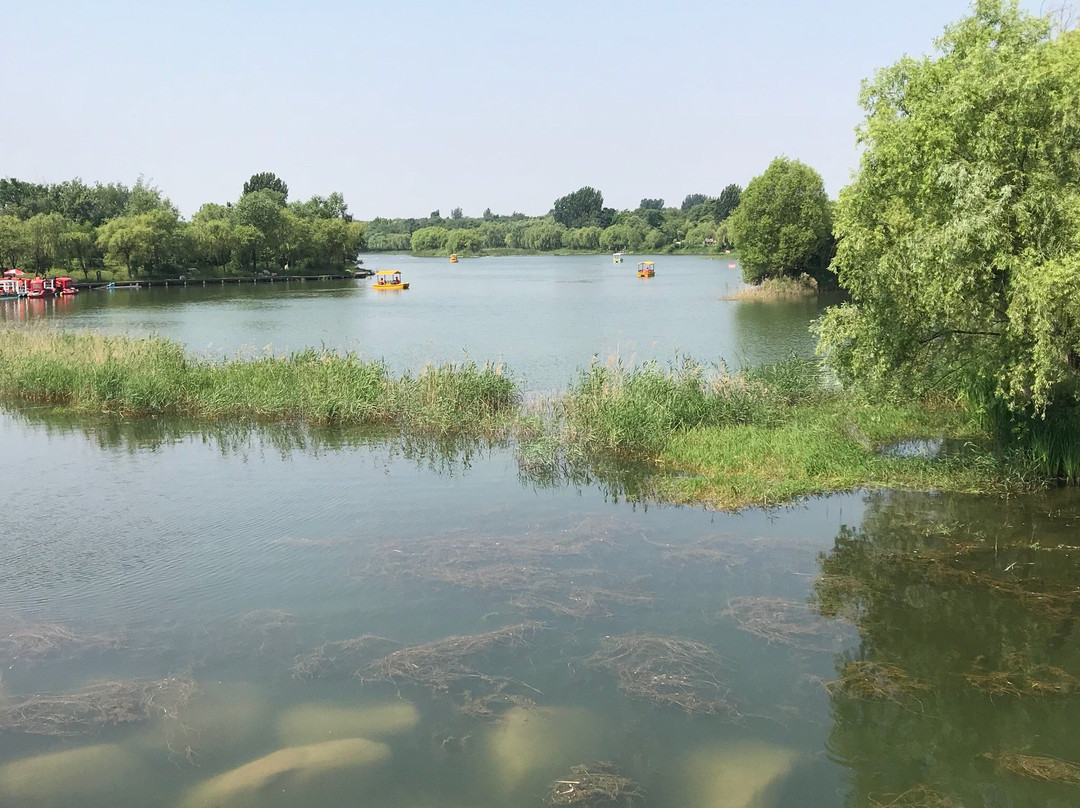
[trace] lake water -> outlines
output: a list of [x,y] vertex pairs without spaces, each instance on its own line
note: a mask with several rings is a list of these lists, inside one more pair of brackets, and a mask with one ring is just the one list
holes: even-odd
[[156,334],[181,341],[195,352],[216,356],[264,351],[289,352],[311,346],[355,351],[368,358],[384,359],[396,370],[415,370],[426,363],[465,360],[504,362],[528,390],[561,389],[595,357],[605,362],[616,356],[629,363],[653,358],[666,363],[683,354],[705,363],[758,364],[814,352],[808,324],[821,310],[817,300],[771,305],[720,300],[740,287],[739,271],[726,261],[690,256],[657,257],[657,277],[637,279],[633,255],[615,266],[609,256],[527,257],[466,259],[453,266],[443,259],[402,256],[365,256],[365,267],[400,269],[411,289],[391,292],[372,290],[370,280],[340,282],[201,286],[89,292],[57,300],[0,304],[0,322],[46,321],[67,327],[126,333]]
[[[508,446],[462,446],[450,451],[350,430],[192,424],[181,420],[75,417],[31,408],[0,410],[3,466],[10,482],[0,516],[0,807],[20,806],[544,806],[553,787],[567,803],[588,781],[576,766],[609,762],[641,788],[635,804],[669,808],[1056,807],[1076,806],[1080,792],[1061,762],[1080,763],[1080,649],[1074,630],[1080,607],[1080,500],[1072,490],[1012,499],[859,491],[772,510],[733,514],[642,503],[626,479],[577,482],[529,478]],[[387,359],[406,366],[434,334],[466,335],[495,350],[476,301],[377,296],[353,284],[283,296],[275,286],[80,296],[50,322],[132,332],[153,331],[230,351],[248,343],[256,313],[265,309],[266,343],[297,348],[331,311],[353,310],[351,339],[396,332],[410,348]],[[691,321],[711,323],[719,357],[737,349],[741,305],[717,300],[721,283],[710,275],[684,303]],[[505,325],[499,353],[542,388],[565,384],[572,373],[547,367],[543,350]],[[623,316],[597,291],[588,306],[569,296],[599,340],[648,321],[641,311]],[[791,309],[760,312],[744,338],[767,354],[768,322],[778,322],[778,342],[797,332]],[[533,295],[536,322],[555,322],[560,281],[546,281],[530,259],[514,259],[551,298]],[[439,305],[470,310],[476,322],[432,323]],[[443,267],[417,262],[417,290],[435,282]],[[681,329],[657,324],[657,351]],[[726,272],[726,266],[698,260],[701,272]],[[687,325],[686,340],[709,343]],[[427,320],[406,308],[425,305]]]

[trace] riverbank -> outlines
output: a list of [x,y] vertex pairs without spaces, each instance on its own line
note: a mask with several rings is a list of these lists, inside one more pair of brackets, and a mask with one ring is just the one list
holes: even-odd
[[637,494],[654,500],[727,509],[778,504],[808,495],[869,487],[999,494],[1035,488],[1047,484],[1019,452],[1009,458],[994,449],[991,438],[971,412],[950,401],[894,403],[862,401],[823,382],[816,362],[797,360],[730,373],[687,362],[671,369],[654,364],[588,368],[562,395],[523,408],[518,384],[496,365],[466,363],[427,367],[418,374],[392,375],[384,364],[330,351],[307,350],[290,355],[216,361],[189,357],[181,344],[160,338],[142,339],[11,328],[0,332],[0,398],[84,412],[111,412],[139,416],[175,415],[198,419],[389,427],[413,434],[514,440],[523,474],[545,480],[617,477],[628,464],[639,470]]

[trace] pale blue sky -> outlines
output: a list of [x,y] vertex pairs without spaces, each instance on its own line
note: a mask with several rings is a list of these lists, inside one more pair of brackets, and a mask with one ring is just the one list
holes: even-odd
[[250,173],[273,170],[289,184],[292,199],[341,190],[356,217],[418,215],[459,206],[470,216],[489,206],[498,213],[544,214],[558,196],[588,184],[599,188],[613,208],[634,207],[642,197],[662,197],[677,205],[687,193],[717,194],[729,181],[744,184],[779,153],[803,160],[821,172],[832,196],[846,183],[858,159],[852,130],[860,119],[857,96],[860,81],[901,56],[927,53],[944,26],[969,12],[966,0],[695,2],[414,2],[62,2],[0,0],[0,175],[45,183],[70,179],[133,182],[141,173],[157,185],[189,216],[204,202],[235,200]]

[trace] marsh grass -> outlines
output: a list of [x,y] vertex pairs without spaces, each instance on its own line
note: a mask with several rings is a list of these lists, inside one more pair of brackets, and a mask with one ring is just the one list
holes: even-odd
[[794,300],[814,296],[819,292],[818,283],[805,274],[798,278],[782,277],[765,279],[761,284],[744,287],[732,293],[722,296],[721,300],[750,301],[761,301],[766,302]]
[[179,343],[156,337],[136,338],[87,333],[7,329],[0,333],[0,395],[7,398],[95,412],[107,411],[138,415],[172,414],[211,419],[291,420],[314,424],[398,425],[414,431],[442,435],[461,433],[494,434],[505,427],[505,418],[517,411],[517,384],[497,366],[468,363],[425,367],[420,373],[393,377],[383,362],[363,360],[354,355],[309,349],[289,355],[215,361],[190,357]]

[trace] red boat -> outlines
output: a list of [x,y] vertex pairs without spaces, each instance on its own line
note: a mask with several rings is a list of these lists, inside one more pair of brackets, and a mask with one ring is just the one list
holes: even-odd
[[67,295],[73,295],[78,294],[79,290],[75,285],[74,279],[70,277],[57,277],[54,282],[54,288],[56,296]]
[[30,279],[27,283],[27,297],[31,299],[37,299],[49,297],[53,297],[56,293],[54,281],[50,279],[45,279],[38,277]]

